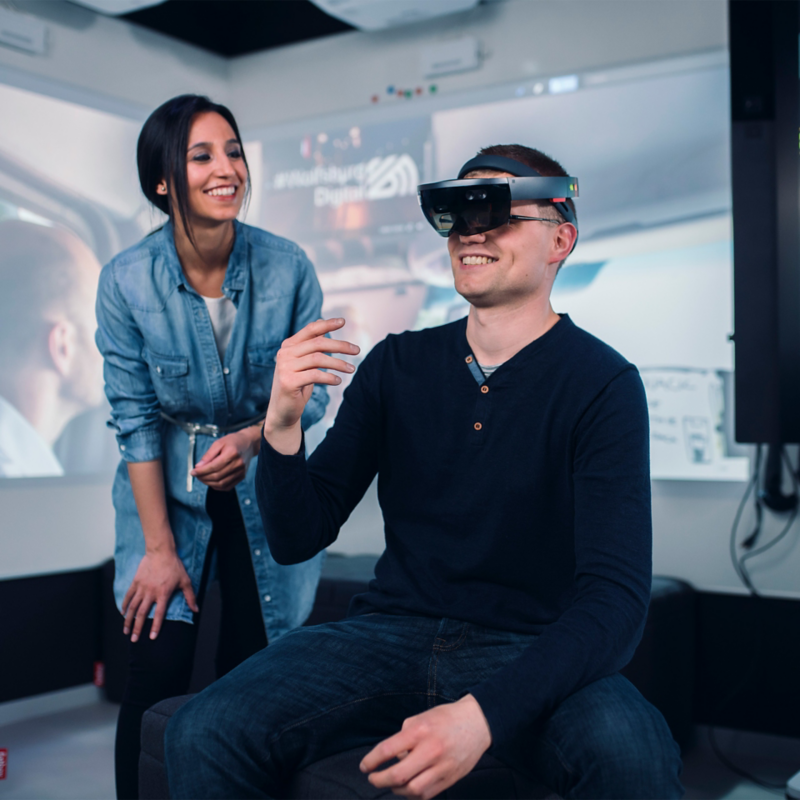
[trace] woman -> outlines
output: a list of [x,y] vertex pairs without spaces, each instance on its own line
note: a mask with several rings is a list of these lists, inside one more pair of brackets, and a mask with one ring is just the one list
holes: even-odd
[[[170,219],[163,227],[112,260],[101,273],[97,304],[97,342],[105,360],[105,382],[122,459],[112,488],[116,513],[115,596],[124,618],[124,634],[131,634],[130,671],[118,722],[116,749],[117,796],[138,798],[139,733],[143,711],[163,698],[187,693],[198,626],[193,624],[208,580],[218,573],[222,598],[222,619],[216,671],[221,675],[306,618],[313,602],[321,561],[281,568],[270,556],[254,497],[255,461],[278,348],[283,340],[320,315],[322,295],[311,264],[297,245],[235,220],[249,189],[249,173],[238,128],[230,110],[198,95],[183,95],[167,102],[150,115],[139,137],[137,155],[140,183],[145,196]],[[304,419],[305,428],[321,418],[328,399],[322,387],[315,388]]]

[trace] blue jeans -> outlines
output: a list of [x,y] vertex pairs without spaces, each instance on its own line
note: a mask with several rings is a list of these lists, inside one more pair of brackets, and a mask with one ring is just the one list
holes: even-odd
[[[186,704],[171,720],[166,730],[165,755],[171,798],[262,798],[275,796],[290,775],[326,756],[379,741],[397,732],[405,719],[439,704],[455,701],[503,665],[516,658],[536,637],[480,627],[457,620],[371,614],[292,631],[263,649]],[[547,719],[531,720],[530,731],[510,748],[492,748],[493,756],[545,783],[564,798],[681,798],[679,751],[661,714],[623,677],[616,675],[592,683],[563,701]]]

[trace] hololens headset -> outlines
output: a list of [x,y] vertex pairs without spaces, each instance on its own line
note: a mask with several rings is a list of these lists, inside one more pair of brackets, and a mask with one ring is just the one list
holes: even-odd
[[[519,216],[511,214],[511,201],[516,200],[546,200],[552,203],[566,221],[577,227],[577,219],[565,199],[578,197],[578,180],[573,177],[544,177],[536,170],[516,160],[496,155],[479,155],[462,166],[457,180],[442,181],[418,186],[418,200],[427,220],[441,236],[446,237],[452,232],[464,235],[483,233],[497,228],[512,220],[534,220],[556,222],[547,218]],[[487,169],[507,172],[517,177],[461,179],[468,172]]]

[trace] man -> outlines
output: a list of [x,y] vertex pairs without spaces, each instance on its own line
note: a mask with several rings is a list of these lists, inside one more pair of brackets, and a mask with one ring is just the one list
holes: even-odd
[[90,248],[69,231],[18,220],[0,222],[0,477],[29,477],[62,475],[63,469],[52,448],[68,423],[79,414],[103,402],[102,359],[93,341],[95,324],[94,303],[100,266]]
[[646,401],[637,371],[617,353],[552,310],[548,296],[558,270],[575,245],[577,230],[572,200],[531,191],[503,207],[501,200],[526,184],[567,186],[564,169],[538,151],[512,144],[483,149],[458,178],[486,178],[483,184],[447,184],[454,194],[420,192],[424,211],[438,230],[447,234],[456,289],[471,303],[469,318],[433,329],[390,336],[371,351],[352,380],[332,429],[306,464],[299,419],[314,382],[335,384],[352,368],[335,354],[354,355],[356,346],[323,338],[345,321],[320,319],[284,343],[279,353],[259,464],[260,505],[273,554],[279,562],[301,561],[331,543],[377,472],[387,545],[367,594],[354,598],[347,620],[291,632],[185,706],[170,723],[165,742],[172,797],[271,797],[290,773],[331,753],[366,744],[375,744],[360,766],[373,784],[410,797],[432,798],[468,773],[485,751],[541,780],[564,797],[680,797],[680,758],[665,721],[617,671],[629,660],[641,634],[649,598],[651,535]]

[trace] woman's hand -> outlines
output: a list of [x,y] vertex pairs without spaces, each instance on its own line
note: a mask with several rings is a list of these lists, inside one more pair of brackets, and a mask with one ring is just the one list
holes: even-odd
[[133,624],[132,643],[137,641],[153,603],[156,607],[150,634],[150,640],[157,637],[166,614],[170,599],[177,588],[182,591],[190,608],[195,612],[199,610],[189,577],[180,559],[174,549],[166,549],[146,553],[123,600],[122,612],[125,616],[123,632],[128,635]]
[[211,488],[221,491],[230,491],[245,477],[251,458],[257,454],[261,435],[260,424],[229,434],[214,441],[192,471],[192,475]]
[[315,384],[339,385],[342,379],[331,370],[349,374],[356,370],[352,364],[328,354],[338,353],[354,356],[360,352],[360,347],[347,341],[325,338],[327,334],[342,327],[346,322],[341,317],[327,320],[320,319],[307,325],[296,334],[284,341],[276,357],[276,365],[264,429],[264,436],[274,449],[284,454],[298,453],[302,440],[300,425],[301,417]]

